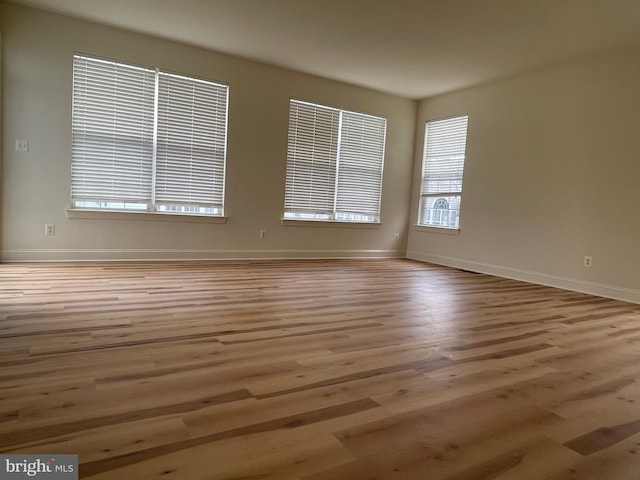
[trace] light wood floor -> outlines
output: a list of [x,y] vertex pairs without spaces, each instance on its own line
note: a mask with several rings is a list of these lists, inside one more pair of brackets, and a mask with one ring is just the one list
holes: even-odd
[[0,265],[0,452],[79,454],[81,479],[289,479],[322,480],[363,479],[640,480],[640,306],[404,260],[374,261],[275,261],[253,262]]

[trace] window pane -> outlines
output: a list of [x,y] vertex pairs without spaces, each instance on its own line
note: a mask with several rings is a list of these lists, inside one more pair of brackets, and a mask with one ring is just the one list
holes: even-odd
[[84,201],[93,201],[102,204],[108,200],[115,202],[125,209],[140,203],[147,204],[151,202],[151,177],[152,165],[155,71],[79,55],[74,55],[72,139],[72,197],[74,205],[78,206]]
[[420,214],[420,218],[419,223],[423,225],[450,228],[459,228],[460,196],[434,197],[421,197]]
[[458,228],[459,224],[460,202],[460,195],[462,191],[463,173],[465,159],[466,139],[468,120],[468,116],[461,116],[452,118],[427,122],[426,126],[421,189],[421,202],[418,223],[422,225],[436,226],[448,228]]
[[336,216],[347,221],[377,221],[379,217],[386,128],[386,119],[358,113],[342,111],[342,119],[338,165],[336,205]]
[[285,210],[291,212],[299,211],[314,214],[332,214],[334,209],[336,160],[338,144],[339,110],[292,100],[290,106],[285,202]]
[[[161,203],[170,203],[222,209],[223,202],[226,148],[227,101],[227,86],[160,72],[159,77],[156,181],[156,202]],[[182,213],[198,213],[202,210],[183,208]]]

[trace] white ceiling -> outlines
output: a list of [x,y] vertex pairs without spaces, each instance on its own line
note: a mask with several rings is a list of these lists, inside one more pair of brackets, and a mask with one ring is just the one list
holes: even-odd
[[640,42],[640,0],[12,0],[17,3],[171,39],[206,48],[411,98],[422,98],[445,92],[607,51],[614,48]]

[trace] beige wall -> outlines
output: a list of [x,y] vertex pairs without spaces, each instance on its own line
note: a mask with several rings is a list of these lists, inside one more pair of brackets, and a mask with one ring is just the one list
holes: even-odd
[[[27,260],[149,258],[211,258],[405,256],[431,262],[640,302],[640,220],[636,211],[640,201],[640,144],[637,133],[640,117],[640,50],[632,49],[440,96],[420,103],[154,38],[2,3],[3,65],[3,156],[0,243],[2,260]],[[70,192],[71,61],[75,50],[200,76],[230,83],[230,104],[226,209],[229,219],[225,224],[66,218]],[[381,227],[281,226],[285,169],[288,99],[292,97],[388,116],[388,125]],[[448,235],[415,226],[424,125],[426,120],[468,112],[470,119],[460,234]],[[15,138],[29,139],[29,153],[14,152]],[[56,223],[56,236],[44,236],[44,223]],[[581,266],[585,255],[594,257],[591,269]],[[268,230],[267,240],[257,238],[261,228]]]
[[[416,224],[422,147],[425,120],[465,113],[469,113],[469,123],[460,230],[459,235],[447,235],[412,226],[409,234],[408,257],[525,280],[640,302],[640,134],[640,50],[629,49],[579,63],[546,70],[481,86],[423,101],[419,104],[412,203],[409,222]],[[583,266],[584,255],[593,256],[593,265],[590,269]]]
[[[19,260],[141,258],[187,258],[401,256],[405,253],[413,156],[416,102],[143,35],[118,30],[10,4],[2,4],[2,30],[4,43],[3,96],[3,155],[1,248],[3,261]],[[70,202],[72,52],[79,51],[227,82],[230,88],[226,199],[227,224],[129,220],[68,219],[64,213]],[[381,226],[353,229],[345,226],[282,226],[289,100],[290,96],[388,117]],[[30,152],[15,152],[14,141],[18,138],[30,140]],[[56,224],[56,236],[44,236],[44,223]],[[267,229],[267,239],[258,239],[259,229]]]

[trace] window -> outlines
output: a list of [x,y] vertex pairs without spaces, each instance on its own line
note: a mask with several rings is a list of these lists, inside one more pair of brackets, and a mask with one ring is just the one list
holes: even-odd
[[450,223],[448,215],[449,215],[449,203],[447,199],[443,198],[437,198],[433,204],[432,208],[428,209],[431,214],[430,223],[436,225],[446,225]]
[[420,204],[418,224],[444,228],[459,228],[460,207],[465,156],[468,115],[451,118],[427,122],[425,132],[425,145],[424,149]]
[[294,100],[290,100],[290,108],[284,219],[355,222],[379,222],[386,127],[386,118]]
[[74,57],[73,84],[72,147],[72,208],[78,208],[157,212],[197,215],[223,215],[228,86],[149,68],[130,65],[76,53]]

